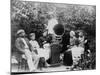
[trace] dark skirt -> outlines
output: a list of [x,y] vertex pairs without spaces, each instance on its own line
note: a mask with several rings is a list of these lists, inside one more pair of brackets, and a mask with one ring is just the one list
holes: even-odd
[[51,53],[50,64],[55,64],[60,63],[60,56],[61,46],[58,44],[52,44],[51,47]]
[[73,62],[72,55],[71,51],[67,52],[65,52],[64,55],[63,61],[64,65],[68,66],[72,66]]

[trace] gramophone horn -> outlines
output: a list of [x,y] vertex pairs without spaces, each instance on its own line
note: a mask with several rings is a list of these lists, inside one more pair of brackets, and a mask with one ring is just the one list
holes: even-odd
[[59,36],[62,36],[63,35],[65,30],[64,31],[64,26],[61,24],[56,24],[53,29],[55,34]]

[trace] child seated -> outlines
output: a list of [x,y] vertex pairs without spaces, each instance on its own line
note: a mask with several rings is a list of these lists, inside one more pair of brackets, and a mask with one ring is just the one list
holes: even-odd
[[38,43],[35,39],[35,33],[31,33],[30,36],[30,40],[31,38],[30,43],[31,44],[33,49],[32,50],[32,51],[38,49],[40,47]]
[[31,33],[30,35],[30,39],[32,39],[28,42],[30,43],[30,48],[32,52],[33,59],[34,61],[33,60],[34,68],[37,69],[39,60],[38,49],[39,49],[39,45],[37,41],[35,39],[35,33]]

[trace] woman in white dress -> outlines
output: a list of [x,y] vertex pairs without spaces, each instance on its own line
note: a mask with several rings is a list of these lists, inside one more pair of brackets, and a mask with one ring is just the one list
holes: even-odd
[[40,48],[38,43],[35,39],[35,33],[31,33],[30,35],[30,39],[32,40],[29,41],[32,53],[33,59],[34,69],[36,70],[38,68],[39,58],[40,58],[38,52],[39,47]]

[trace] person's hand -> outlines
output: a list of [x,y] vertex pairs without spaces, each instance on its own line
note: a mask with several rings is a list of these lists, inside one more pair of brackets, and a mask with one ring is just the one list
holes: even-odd
[[48,41],[44,41],[43,44],[44,44]]
[[63,60],[64,54],[60,54],[60,59]]
[[68,49],[70,46],[71,45],[67,45]]
[[26,57],[23,53],[22,58],[26,59]]
[[86,43],[87,43],[87,40],[83,41]]
[[68,50],[65,51],[67,52],[72,51],[70,50],[72,49],[68,49]]

